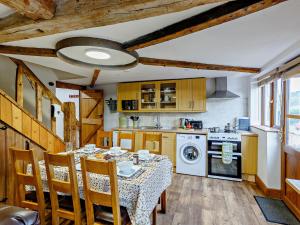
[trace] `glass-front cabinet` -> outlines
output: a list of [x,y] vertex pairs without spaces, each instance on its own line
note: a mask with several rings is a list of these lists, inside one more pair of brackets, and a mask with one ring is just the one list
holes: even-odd
[[140,104],[140,110],[146,111],[150,111],[155,110],[158,108],[158,96],[159,90],[158,82],[142,82],[144,83],[140,83],[140,97],[141,95]]
[[160,101],[159,106],[161,110],[163,110],[170,111],[175,110],[178,108],[177,105],[177,82],[175,81],[163,81],[159,83],[160,95]]

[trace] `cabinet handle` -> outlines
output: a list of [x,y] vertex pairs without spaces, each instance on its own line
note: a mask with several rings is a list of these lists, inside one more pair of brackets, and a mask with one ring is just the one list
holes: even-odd
[[192,101],[192,108],[194,108],[194,101]]
[[162,136],[162,138],[169,138],[166,136]]

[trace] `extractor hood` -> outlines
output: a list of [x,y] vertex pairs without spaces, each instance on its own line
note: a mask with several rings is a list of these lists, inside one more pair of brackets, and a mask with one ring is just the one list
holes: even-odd
[[216,85],[216,89],[214,93],[209,96],[208,97],[208,98],[215,99],[231,99],[240,97],[227,89],[227,77],[218,77],[220,78],[215,78]]

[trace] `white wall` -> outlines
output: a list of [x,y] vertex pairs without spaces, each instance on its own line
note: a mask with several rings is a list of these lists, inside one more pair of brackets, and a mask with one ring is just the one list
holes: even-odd
[[[227,100],[223,99],[215,100],[217,99],[207,99],[207,112],[203,113],[160,113],[161,121],[162,126],[166,127],[179,126],[179,118],[184,117],[196,120],[203,120],[204,127],[208,127],[217,126],[224,127],[228,122],[233,123],[236,117],[248,116],[248,99],[250,91],[250,77],[228,77],[228,89],[233,92],[239,95],[241,97],[239,98]],[[109,130],[113,128],[118,127],[118,123],[119,113],[110,113],[107,105],[105,103],[104,112],[104,126],[105,130]],[[107,85],[100,85],[94,88],[99,89],[103,89],[105,101],[110,98],[116,99],[116,84],[109,84]],[[140,125],[154,125],[157,113],[138,113],[141,119]],[[214,79],[207,79],[207,95],[211,94],[215,90]],[[127,112],[126,116],[131,116]]]

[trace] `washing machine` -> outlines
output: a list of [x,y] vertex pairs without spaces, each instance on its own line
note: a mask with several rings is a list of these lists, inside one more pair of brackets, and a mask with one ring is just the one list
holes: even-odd
[[185,134],[177,134],[177,140],[176,163],[176,173],[199,176],[207,176],[207,140],[205,135]]

